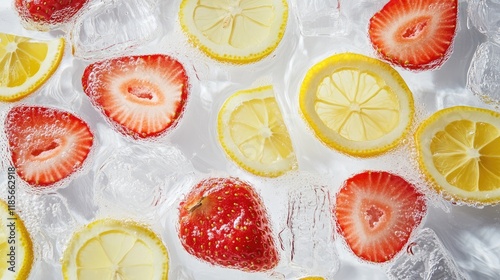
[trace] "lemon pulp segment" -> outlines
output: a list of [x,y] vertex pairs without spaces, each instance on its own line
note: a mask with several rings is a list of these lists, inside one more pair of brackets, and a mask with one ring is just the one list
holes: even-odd
[[63,56],[64,48],[64,42],[63,38],[46,41],[41,41],[26,37],[17,36],[9,34],[0,33],[0,70],[0,97],[0,101],[16,101],[30,94],[40,87],[53,73],[57,68]]
[[268,177],[277,177],[296,167],[296,159],[290,137],[274,95],[273,86],[265,86],[257,88],[239,91],[228,98],[220,109],[218,116],[218,133],[219,141],[227,155],[242,168],[256,175]]
[[133,279],[168,279],[168,254],[166,248],[156,234],[149,229],[137,223],[127,221],[111,220],[97,220],[74,234],[68,246],[64,252],[62,270],[65,279],[76,279],[85,280],[100,279],[104,280]]
[[299,97],[299,105],[302,115],[319,139],[330,147],[354,156],[373,156],[384,152],[396,146],[408,131],[413,118],[414,109],[412,94],[401,76],[389,65],[379,60],[350,52],[331,56],[315,65],[307,72],[301,87]]
[[284,0],[183,0],[180,7],[179,16],[181,26],[183,30],[189,37],[193,43],[209,56],[220,61],[236,63],[246,63],[259,60],[268,55],[275,49],[283,37],[287,22],[288,14],[288,3]]
[[11,213],[6,203],[2,200],[0,200],[1,217],[0,228],[0,279],[27,279],[33,263],[33,246],[30,235],[27,231],[21,218],[16,213]]
[[422,123],[415,134],[420,166],[429,179],[434,182],[434,187],[439,191],[444,191],[446,196],[457,200],[472,203],[495,203],[500,201],[500,114],[486,109],[463,106],[457,106],[438,111]]

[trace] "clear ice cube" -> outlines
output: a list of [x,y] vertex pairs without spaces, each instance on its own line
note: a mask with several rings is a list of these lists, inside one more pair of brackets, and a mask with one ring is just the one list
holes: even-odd
[[475,27],[482,33],[487,35],[487,37],[499,43],[500,43],[500,0],[468,0],[468,8],[467,10],[469,22]]
[[294,188],[289,192],[288,211],[286,219],[286,226],[280,234],[280,240],[285,251],[287,258],[289,271],[285,272],[287,279],[307,275],[318,275],[330,280],[339,268],[339,260],[335,244],[335,228],[332,211],[333,207],[329,190],[325,187],[319,186],[309,186],[305,187]]
[[158,3],[152,0],[111,0],[97,3],[78,19],[70,31],[70,41],[73,47],[74,56],[85,59],[99,59],[113,56],[121,54],[126,51],[137,47],[148,42],[159,34],[160,26]]
[[18,197],[16,201],[17,206],[21,211],[21,215],[28,231],[33,239],[36,249],[38,248],[41,257],[46,260],[58,260],[62,254],[62,249],[65,245],[67,238],[75,227],[77,223],[74,216],[71,212],[66,199],[58,193],[48,193],[41,195],[37,193],[27,192],[19,190],[17,195]]
[[494,105],[498,107],[500,104],[500,44],[491,41],[487,41],[478,46],[472,59],[467,76],[467,88],[482,99],[486,103]]
[[331,36],[344,33],[346,29],[345,21],[341,15],[339,9],[340,5],[339,0],[310,0],[306,1],[302,0],[294,0],[292,3],[299,25],[300,32],[304,36]]
[[171,205],[177,197],[180,190],[192,182],[193,169],[188,161],[178,149],[171,146],[139,145],[129,145],[127,148],[122,148],[110,157],[100,166],[96,174],[95,189],[96,202],[104,214],[112,214],[121,213],[125,215],[148,217],[158,217],[160,209],[164,206]]
[[406,252],[399,256],[389,265],[387,273],[390,279],[398,280],[411,279],[438,280],[452,280],[467,279],[459,270],[453,259],[449,254],[433,230],[425,228],[409,242]]

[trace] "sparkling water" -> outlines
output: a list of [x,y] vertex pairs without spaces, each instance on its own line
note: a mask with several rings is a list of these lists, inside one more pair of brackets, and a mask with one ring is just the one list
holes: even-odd
[[[415,120],[408,135],[396,149],[382,156],[364,159],[347,156],[323,145],[306,125],[299,113],[298,98],[301,84],[309,68],[329,55],[349,51],[376,57],[367,35],[368,20],[388,1],[289,1],[289,21],[281,43],[271,55],[256,63],[247,65],[227,65],[206,57],[191,44],[179,25],[177,15],[181,1],[115,0],[100,1],[96,0],[66,30],[44,33],[23,29],[13,10],[11,1],[0,1],[0,31],[43,39],[51,39],[64,36],[68,42],[61,65],[44,86],[28,97],[13,104],[0,104],[0,186],[7,186],[7,169],[11,166],[3,122],[7,111],[15,104],[35,104],[53,106],[73,112],[88,122],[96,138],[95,152],[85,170],[61,188],[41,194],[30,191],[29,186],[17,185],[19,213],[31,234],[37,252],[30,279],[62,279],[60,258],[72,233],[93,220],[109,216],[137,220],[147,223],[162,237],[170,256],[170,278],[190,280],[201,279],[294,279],[311,274],[336,279],[371,279],[382,280],[423,272],[424,263],[458,279],[497,280],[500,273],[500,207],[492,206],[481,209],[451,204],[430,188],[420,172],[417,161],[413,133],[421,121],[439,109],[455,105],[466,105],[490,108],[498,94],[498,48],[495,44],[495,1],[459,1],[460,23],[453,51],[449,59],[440,69],[418,73],[396,68],[412,91],[415,101]],[[281,261],[275,271],[254,274],[212,266],[193,257],[184,250],[177,237],[178,203],[198,178],[222,175],[241,177],[254,185],[267,207],[281,256]],[[179,59],[185,66],[190,80],[191,94],[180,126],[165,138],[152,143],[131,140],[116,132],[89,102],[82,89],[81,78],[84,70],[90,61],[120,55],[152,54],[165,53]],[[429,214],[422,227],[427,229],[416,233],[410,244],[412,256],[405,250],[391,263],[380,265],[360,261],[336,236],[335,221],[330,213],[336,192],[344,180],[363,170],[384,170],[400,174],[413,183],[429,197]],[[216,123],[218,111],[226,98],[235,91],[271,83],[293,143],[299,166],[298,174],[289,174],[287,178],[264,179],[249,174],[227,159],[217,139]],[[487,15],[488,21],[475,17],[475,10]],[[6,188],[0,193],[3,199],[7,198]],[[321,11],[327,16],[315,21]],[[299,18],[305,15],[310,21],[301,22]],[[464,28],[468,19],[471,23],[471,29]],[[478,96],[491,103],[479,100]]]

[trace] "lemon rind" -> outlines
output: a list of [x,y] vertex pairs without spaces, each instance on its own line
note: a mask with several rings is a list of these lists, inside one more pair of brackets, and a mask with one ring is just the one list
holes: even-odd
[[[249,164],[252,162],[243,155],[236,152],[238,150],[231,140],[226,140],[231,138],[227,129],[228,125],[227,122],[232,111],[240,104],[244,101],[274,97],[274,91],[272,85],[269,85],[261,87],[237,91],[226,100],[219,111],[217,122],[217,129],[219,141],[224,151],[229,158],[239,166],[245,170],[255,175],[265,177],[273,178],[278,177],[294,169],[297,165],[297,161],[293,150],[290,155],[279,162],[271,166],[269,165],[261,166],[261,168],[257,168],[258,164]],[[277,113],[282,117],[281,111]],[[288,137],[290,138],[289,132]]]
[[182,0],[179,11],[179,20],[182,31],[187,35],[189,42],[200,50],[209,57],[221,62],[235,64],[247,64],[259,61],[270,55],[278,46],[284,37],[288,21],[288,14],[289,12],[287,0],[275,1],[280,2],[283,6],[282,21],[276,34],[270,34],[271,37],[275,35],[275,39],[272,44],[268,44],[267,47],[258,52],[252,52],[246,55],[236,55],[225,53],[220,53],[205,45],[194,33],[188,26],[185,21],[186,15],[185,10],[191,0]]
[[[16,223],[16,230],[20,236],[19,240],[23,249],[24,253],[24,257],[21,264],[20,268],[16,273],[15,279],[23,280],[28,278],[32,268],[34,260],[34,252],[33,243],[30,235],[26,228],[22,219],[16,214],[14,216]],[[6,202],[0,199],[0,207],[2,210],[2,215],[8,214],[8,206]]]
[[86,225],[81,229],[73,234],[71,238],[68,242],[61,259],[63,279],[74,279],[72,273],[74,273],[76,263],[75,258],[78,252],[86,242],[96,235],[91,235],[87,238],[82,238],[82,235],[92,233],[101,233],[108,229],[115,230],[118,228],[129,233],[134,233],[139,236],[148,238],[147,245],[153,244],[157,245],[149,248],[153,251],[158,250],[160,251],[156,253],[161,255],[164,259],[161,267],[162,271],[160,279],[168,280],[169,262],[169,252],[159,236],[147,226],[138,222],[127,220],[103,219],[98,219]]
[[[57,69],[61,62],[64,55],[65,42],[63,38],[53,39],[55,40],[44,41],[49,45],[47,53],[49,54],[55,50],[55,54],[53,58],[53,62],[42,63],[43,68],[41,67],[37,73],[29,79],[34,81],[27,85],[24,84],[16,87],[11,88],[7,87],[1,87],[2,91],[0,95],[0,101],[7,102],[14,102],[19,100],[33,93],[41,87],[54,73]],[[20,37],[20,36],[13,35],[13,36]]]
[[[437,193],[442,195],[447,200],[455,202],[458,201],[470,205],[492,205],[500,203],[500,187],[495,191],[468,192],[460,189],[450,184],[443,178],[438,179],[432,174],[440,174],[433,166],[428,166],[424,158],[423,150],[426,154],[430,154],[424,143],[423,138],[430,140],[436,132],[441,130],[448,124],[452,121],[466,119],[473,121],[481,121],[483,118],[471,118],[470,116],[476,113],[483,114],[484,120],[496,120],[495,126],[500,130],[500,114],[496,112],[487,109],[468,106],[455,106],[440,110],[436,112],[422,122],[417,129],[414,136],[417,153],[418,164],[423,174],[430,185]],[[449,120],[441,126],[438,125],[440,121],[446,117]],[[458,116],[461,114],[467,114],[470,115],[466,118]],[[457,114],[456,118],[449,117],[453,113]],[[481,195],[470,195],[476,193]]]
[[[327,146],[347,155],[365,158],[381,155],[397,147],[400,143],[409,133],[413,122],[415,109],[413,95],[406,83],[397,71],[390,65],[380,60],[359,54],[353,53],[343,53],[333,55],[323,60],[316,64],[308,70],[302,83],[299,94],[299,108],[300,114],[309,127],[321,142]],[[319,75],[328,69],[338,69],[347,66],[362,69],[373,69],[377,71],[371,71],[377,74],[383,78],[397,96],[400,107],[400,124],[392,131],[384,137],[392,139],[384,144],[378,144],[380,139],[368,141],[355,141],[344,138],[334,131],[324,125],[314,109],[310,110],[311,104],[315,100],[310,96],[316,94],[316,88],[311,85],[318,85],[317,81],[321,80],[324,76]],[[407,109],[407,113],[403,115],[403,109]]]

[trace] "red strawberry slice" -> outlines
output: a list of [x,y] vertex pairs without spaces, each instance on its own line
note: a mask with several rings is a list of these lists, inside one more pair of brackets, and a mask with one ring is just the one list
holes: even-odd
[[367,171],[356,175],[347,180],[338,193],[336,199],[336,208],[335,213],[339,231],[355,255],[364,260],[377,263],[389,261],[405,246],[412,232],[421,222],[427,210],[425,196],[412,185],[399,176],[384,172]]
[[86,123],[71,113],[52,108],[33,106],[18,106],[13,108],[8,112],[5,122],[5,128],[12,160],[18,175],[25,181],[34,186],[49,186],[66,178],[81,168],[89,153],[93,144],[93,135]]
[[79,12],[88,1],[89,0],[15,0],[15,7],[21,17],[29,22],[32,22],[43,25],[54,25],[67,22],[78,12]]
[[451,46],[456,32],[458,0],[390,0],[385,6],[370,19],[369,28],[369,37],[374,47],[384,59],[405,68],[415,70],[424,70],[433,69],[442,65],[447,59],[451,53]]
[[188,96],[188,80],[186,72],[181,63],[166,55],[157,54],[153,55],[122,57],[99,62],[89,65],[84,71],[82,82],[85,93],[90,97],[91,101],[115,126],[119,131],[136,139],[161,136],[176,125],[184,110]]
[[236,178],[209,178],[198,183],[180,204],[180,218],[179,237],[184,248],[191,254],[211,264],[250,272],[270,270],[278,264],[279,257],[268,220],[266,210],[259,196],[249,184]]

